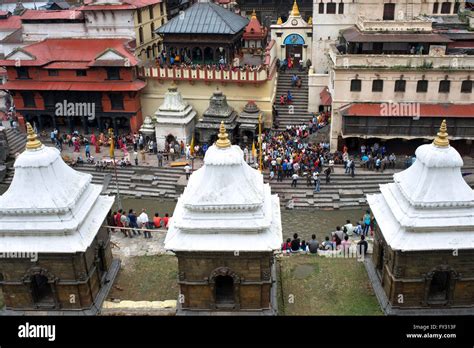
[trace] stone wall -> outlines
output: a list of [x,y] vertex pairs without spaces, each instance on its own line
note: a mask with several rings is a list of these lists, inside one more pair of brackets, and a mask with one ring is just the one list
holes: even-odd
[[271,271],[274,255],[270,252],[259,252],[253,253],[233,252],[199,253],[177,252],[179,273],[180,294],[184,295],[181,307],[187,309],[216,310],[213,276],[226,273],[234,278],[235,310],[270,310],[272,280]]

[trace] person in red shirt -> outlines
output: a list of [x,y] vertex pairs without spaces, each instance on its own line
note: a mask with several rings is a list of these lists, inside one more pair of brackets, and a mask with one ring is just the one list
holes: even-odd
[[163,218],[159,217],[159,213],[155,213],[155,215],[153,219],[153,221],[155,228],[159,228],[161,227],[161,223],[162,219]]
[[164,219],[163,217],[163,221],[165,228],[168,228],[169,220],[169,215],[170,214],[166,213]]
[[[123,223],[121,222],[121,218],[123,211],[122,209],[119,209],[117,213],[114,217],[115,222],[115,226],[119,228],[124,227]],[[127,236],[126,230],[120,229],[122,233],[124,233],[125,236]]]

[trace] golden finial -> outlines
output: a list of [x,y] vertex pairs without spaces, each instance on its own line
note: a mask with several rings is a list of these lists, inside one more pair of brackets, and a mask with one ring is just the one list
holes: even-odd
[[312,20],[312,16],[311,18],[310,16],[307,23],[310,25],[314,24],[313,23]]
[[277,25],[279,25],[283,24],[282,18],[280,16],[277,21]]
[[300,16],[300,14],[298,6],[296,0],[294,0],[294,2],[292,10],[292,15],[295,16]]
[[448,147],[449,145],[448,135],[447,130],[446,120],[444,119],[441,124],[439,131],[437,134],[436,138],[434,139],[433,144],[439,147]]
[[222,122],[221,120],[220,130],[218,136],[219,139],[216,142],[216,146],[221,149],[230,147],[231,145],[231,143],[229,139],[228,140],[228,135],[226,132],[226,131],[223,120]]
[[41,141],[37,139],[37,135],[34,131],[30,123],[28,122],[26,123],[27,133],[27,138],[26,149],[29,150],[34,150],[38,149],[42,147],[42,145]]
[[251,19],[257,19],[257,17],[255,9],[254,9],[251,15]]

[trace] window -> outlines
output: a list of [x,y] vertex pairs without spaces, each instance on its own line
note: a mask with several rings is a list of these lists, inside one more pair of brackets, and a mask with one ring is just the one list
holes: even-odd
[[339,4],[338,10],[338,14],[343,14],[344,12],[344,3],[341,1]]
[[329,14],[335,14],[336,12],[336,3],[334,3],[330,2],[332,3],[327,3],[326,13]]
[[107,68],[107,79],[110,80],[120,80],[120,69],[116,67],[109,67],[111,68]]
[[149,7],[149,18],[152,19],[154,18],[154,14],[153,5],[152,5],[150,6]]
[[142,21],[142,17],[141,10],[139,9],[137,9],[137,19],[138,23],[141,23]]
[[26,67],[16,67],[17,77],[17,79],[29,79],[28,68]]
[[156,37],[155,36],[155,31],[154,33],[155,29],[155,26],[153,22],[150,24],[151,34],[152,38]]
[[49,69],[48,72],[48,76],[59,76],[59,71],[56,69]]
[[406,80],[400,79],[395,81],[395,86],[394,91],[397,92],[405,92],[406,86]]
[[372,88],[372,92],[382,92],[383,90],[383,80],[379,79],[375,79],[377,80],[373,80]]
[[451,12],[451,3],[449,2],[443,2],[441,8],[441,14],[450,14]]
[[24,105],[24,107],[27,107],[32,108],[36,107],[34,96],[34,93],[32,92],[23,92],[21,93]]
[[76,76],[81,77],[83,77],[87,76],[87,70],[76,70]]
[[453,13],[456,14],[459,12],[460,6],[460,2],[456,1],[454,4],[454,8]]
[[473,84],[471,80],[464,80],[466,81],[462,81],[461,88],[461,93],[472,93],[472,88]]
[[361,80],[359,79],[352,79],[351,82],[350,91],[354,92],[358,92],[361,91]]
[[324,14],[324,4],[325,3],[321,2],[319,4],[319,11],[318,9],[319,14]]
[[164,14],[163,5],[164,4],[160,2],[159,7],[160,5],[160,15],[163,16]]
[[433,14],[437,14],[439,10],[439,3],[437,2],[436,1],[433,5]]
[[139,40],[140,44],[143,44],[144,40],[143,32],[143,28],[141,26],[139,29]]
[[391,3],[387,3],[385,4],[384,5],[383,20],[394,20],[395,6],[396,5]]
[[442,80],[444,81],[440,81],[439,88],[439,93],[449,93],[450,91],[450,81],[448,80]]
[[428,88],[428,81],[426,80],[419,80],[417,83],[417,90],[415,90],[419,93],[422,93],[427,92]]
[[111,103],[111,109],[114,110],[122,110],[124,109],[123,100],[123,95],[121,94],[110,94],[109,96]]

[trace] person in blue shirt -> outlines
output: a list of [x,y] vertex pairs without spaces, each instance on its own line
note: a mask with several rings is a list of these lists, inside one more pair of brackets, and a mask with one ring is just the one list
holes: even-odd
[[85,148],[85,154],[86,158],[90,158],[90,147],[89,143],[86,143]]
[[371,211],[367,210],[365,215],[363,217],[364,226],[363,231],[363,235],[367,236],[369,232],[371,221],[371,217],[370,212]]

